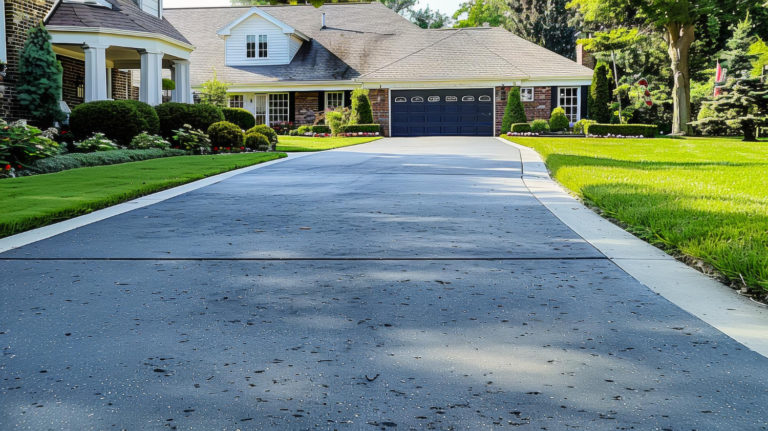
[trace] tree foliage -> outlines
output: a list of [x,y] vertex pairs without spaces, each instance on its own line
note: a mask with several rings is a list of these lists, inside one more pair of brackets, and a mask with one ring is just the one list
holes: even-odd
[[219,107],[227,107],[227,91],[231,84],[223,82],[218,80],[216,71],[214,68],[212,79],[203,83],[202,85],[201,100],[202,103],[210,104]]
[[353,91],[351,97],[352,107],[351,105],[350,124],[373,124],[373,118],[371,104],[369,97],[369,93],[368,89],[359,88],[354,90]]
[[568,58],[575,59],[575,45],[578,19],[572,10],[567,9],[568,0],[507,0],[506,21],[506,28],[516,34]]
[[390,9],[398,13],[404,13],[412,9],[416,4],[419,0],[380,0],[380,2]]
[[512,87],[507,96],[507,102],[503,118],[502,120],[501,133],[506,133],[511,131],[512,124],[521,123],[526,123],[527,119],[522,101],[521,101],[520,87]]
[[704,102],[704,109],[711,115],[691,124],[706,132],[719,128],[727,128],[742,133],[745,141],[756,141],[756,134],[757,128],[768,124],[768,87],[761,77],[743,77],[730,79],[722,89],[723,93],[711,100]]
[[610,121],[611,87],[609,76],[609,70],[606,63],[599,63],[594,70],[592,83],[590,89],[588,101],[588,110],[589,118],[600,123],[607,123]]
[[63,120],[65,116],[60,108],[60,100],[62,88],[62,67],[57,59],[50,42],[51,37],[45,27],[41,23],[29,30],[26,42],[20,54],[18,66],[19,70],[18,99],[20,104],[29,112],[33,124],[43,127],[51,126],[54,122]]
[[758,37],[756,41],[751,45],[749,50],[750,54],[754,55],[753,66],[751,74],[753,76],[761,76],[764,72],[767,65],[768,67],[768,45],[764,42],[762,38]]
[[754,43],[754,38],[751,34],[752,28],[752,22],[748,15],[744,20],[731,27],[733,34],[726,44],[726,48],[720,56],[726,60],[726,64],[730,76],[736,78],[747,76],[751,71],[753,67],[753,62],[757,59],[756,55],[750,52],[750,46]]
[[438,10],[433,10],[428,6],[422,9],[415,10],[411,12],[410,20],[415,24],[424,29],[436,29],[445,27],[448,21],[449,17]]
[[506,22],[505,10],[509,9],[502,0],[471,0],[460,4],[459,9],[454,13],[453,18],[456,22],[454,24],[454,28],[481,27],[487,24],[492,27],[504,26]]

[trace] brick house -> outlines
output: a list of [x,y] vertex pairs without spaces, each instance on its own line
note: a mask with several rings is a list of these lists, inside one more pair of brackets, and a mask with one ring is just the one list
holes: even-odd
[[493,135],[499,132],[509,89],[519,85],[528,120],[548,118],[554,106],[563,106],[572,123],[586,115],[586,95],[591,82],[592,70],[499,28],[476,28],[424,30],[377,2],[367,3],[327,4],[319,8],[308,6],[223,7],[167,9],[164,16],[196,47],[191,56],[191,78],[193,90],[199,90],[202,83],[211,79],[215,70],[220,80],[231,84],[229,91],[229,106],[245,108],[254,114],[259,122],[270,124],[285,122],[310,125],[321,111],[340,106],[350,106],[350,91],[359,87],[369,88],[375,122],[382,124],[385,134],[393,136],[446,135]]
[[191,103],[192,97],[189,75],[189,60],[193,47],[163,16],[162,0],[0,0],[2,18],[0,28],[0,59],[7,64],[6,74],[0,83],[0,117],[6,119],[24,118],[25,114],[15,99],[19,54],[26,40],[27,30],[43,21],[52,37],[54,50],[63,67],[62,85],[62,100],[70,107],[87,101],[136,98],[130,70],[140,71],[141,79],[137,98],[153,105],[162,102],[162,79],[164,68],[178,85],[173,97],[176,101]]

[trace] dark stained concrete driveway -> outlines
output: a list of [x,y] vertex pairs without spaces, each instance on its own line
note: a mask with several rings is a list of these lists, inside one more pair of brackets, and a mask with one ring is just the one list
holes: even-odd
[[207,430],[402,429],[471,430],[505,428],[529,430],[768,430],[768,361],[657,295],[627,275],[540,205],[522,184],[518,151],[492,138],[424,138],[381,141],[286,161],[5,253],[0,258],[0,430]]

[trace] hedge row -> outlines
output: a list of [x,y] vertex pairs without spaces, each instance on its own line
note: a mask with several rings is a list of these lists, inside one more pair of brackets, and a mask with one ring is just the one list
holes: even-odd
[[516,123],[511,125],[510,130],[511,132],[516,133],[527,133],[531,132],[531,125],[528,123]]
[[186,155],[187,151],[172,149],[163,150],[159,149],[148,149],[144,150],[118,150],[87,153],[72,153],[50,157],[38,160],[31,164],[29,170],[39,174],[52,173],[77,168],[106,165],[168,157]]
[[233,123],[240,127],[243,130],[247,130],[255,126],[256,122],[255,118],[248,110],[241,108],[223,108],[222,111],[226,121]]
[[378,124],[357,124],[353,125],[347,125],[339,127],[339,133],[377,133],[381,131],[381,126]]
[[324,125],[313,125],[315,126],[311,126],[311,129],[312,133],[319,134],[329,134],[332,132],[330,126]]
[[655,137],[658,131],[658,127],[655,125],[629,124],[589,124],[585,126],[585,132],[587,135],[600,136],[612,135],[617,136],[642,136],[647,138],[651,138]]

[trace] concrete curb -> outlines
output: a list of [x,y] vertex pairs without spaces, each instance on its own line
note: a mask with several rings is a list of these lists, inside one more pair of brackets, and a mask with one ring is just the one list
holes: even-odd
[[690,313],[761,355],[768,357],[768,308],[740,295],[735,291],[678,261],[662,251],[639,239],[598,215],[583,205],[550,177],[542,158],[532,149],[501,138],[497,139],[515,148],[520,152],[522,163],[522,179],[533,195],[560,220],[600,251],[624,271],[652,290],[684,310]]
[[231,177],[286,161],[317,153],[308,152],[306,153],[288,153],[288,157],[274,160],[212,176],[176,187],[148,195],[81,216],[43,227],[0,239],[0,254],[4,252],[55,236],[68,231],[137,209],[170,199],[175,197],[222,181]]

